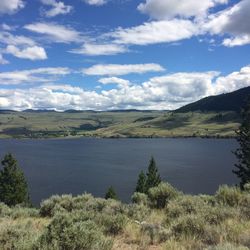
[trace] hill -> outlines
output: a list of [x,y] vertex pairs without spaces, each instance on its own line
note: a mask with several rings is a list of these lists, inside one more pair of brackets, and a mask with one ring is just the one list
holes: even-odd
[[202,99],[196,102],[189,104],[178,109],[175,111],[180,113],[187,112],[192,112],[196,111],[209,112],[213,111],[214,112],[231,111],[240,112],[241,109],[244,105],[246,100],[250,95],[250,87],[246,87],[230,93],[218,95],[216,96],[210,96]]

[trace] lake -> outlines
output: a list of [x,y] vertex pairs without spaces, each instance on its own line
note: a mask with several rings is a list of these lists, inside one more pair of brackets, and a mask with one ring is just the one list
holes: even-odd
[[202,139],[198,138],[180,139],[102,139],[82,138],[84,139],[46,140],[29,139],[25,140],[5,139],[0,140],[0,157],[2,158],[8,152],[13,153],[25,173],[29,186],[32,201],[35,205],[39,204],[41,200],[49,197],[53,194],[62,194],[66,193],[79,194],[89,192],[96,196],[103,197],[108,187],[113,184],[119,196],[124,201],[129,201],[135,187],[138,175],[141,170],[146,170],[151,156],[154,156],[162,178],[186,193],[196,194],[200,193],[213,194],[217,189],[220,184],[236,184],[237,180],[232,172],[236,158],[231,152],[237,148],[237,142],[233,139]]

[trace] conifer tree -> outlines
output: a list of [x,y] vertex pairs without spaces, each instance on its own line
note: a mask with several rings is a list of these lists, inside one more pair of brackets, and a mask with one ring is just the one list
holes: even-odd
[[147,177],[146,182],[146,191],[147,193],[150,188],[151,188],[159,185],[161,181],[161,179],[157,169],[155,161],[153,157],[151,157],[150,163],[148,167]]
[[118,197],[113,187],[114,186],[110,186],[108,190],[105,195],[105,199],[111,199],[118,200]]
[[143,171],[141,171],[138,177],[137,183],[136,187],[135,192],[144,193],[146,192],[146,177]]
[[235,164],[236,170],[233,170],[233,174],[234,172],[240,179],[240,186],[243,190],[246,183],[250,183],[250,98],[249,98],[246,106],[243,108],[242,113],[242,122],[240,127],[238,131],[236,131],[237,135],[238,135],[237,140],[240,146],[234,153],[239,161],[238,164]]
[[25,179],[24,173],[22,171],[18,166],[17,162],[13,156],[11,155],[13,154],[7,154],[2,161],[3,168],[0,171],[0,202],[4,202],[6,204],[10,206],[14,206],[14,205],[23,203],[24,204],[28,204],[29,200],[28,189],[27,183]]

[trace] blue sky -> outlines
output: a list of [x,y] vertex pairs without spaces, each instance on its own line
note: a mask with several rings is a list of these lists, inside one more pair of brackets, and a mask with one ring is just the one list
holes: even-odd
[[54,109],[58,110],[75,109],[92,109],[97,110],[120,109],[173,109],[207,96],[229,92],[250,85],[250,0],[205,0],[201,1],[193,0],[48,0],[1,0],[0,5],[0,108],[20,110],[29,109]]

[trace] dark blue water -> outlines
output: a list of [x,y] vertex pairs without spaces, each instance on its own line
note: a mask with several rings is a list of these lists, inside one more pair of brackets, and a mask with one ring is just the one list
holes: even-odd
[[54,194],[61,194],[65,193],[80,194],[85,192],[89,192],[97,196],[103,197],[107,189],[110,185],[114,186],[120,198],[124,201],[129,201],[131,195],[135,187],[138,174],[142,170],[146,170],[151,156],[154,156],[162,178],[186,193],[191,193],[195,194],[202,193],[210,194],[214,193],[220,184],[234,184],[238,181],[232,173],[233,166],[236,160],[234,155],[231,152],[236,149],[237,145],[236,141],[232,139],[221,140],[215,139],[199,139],[84,139],[62,140],[0,140],[0,157],[2,158],[5,153],[9,152],[13,153],[25,173],[29,186],[32,202],[37,205],[42,200]]

